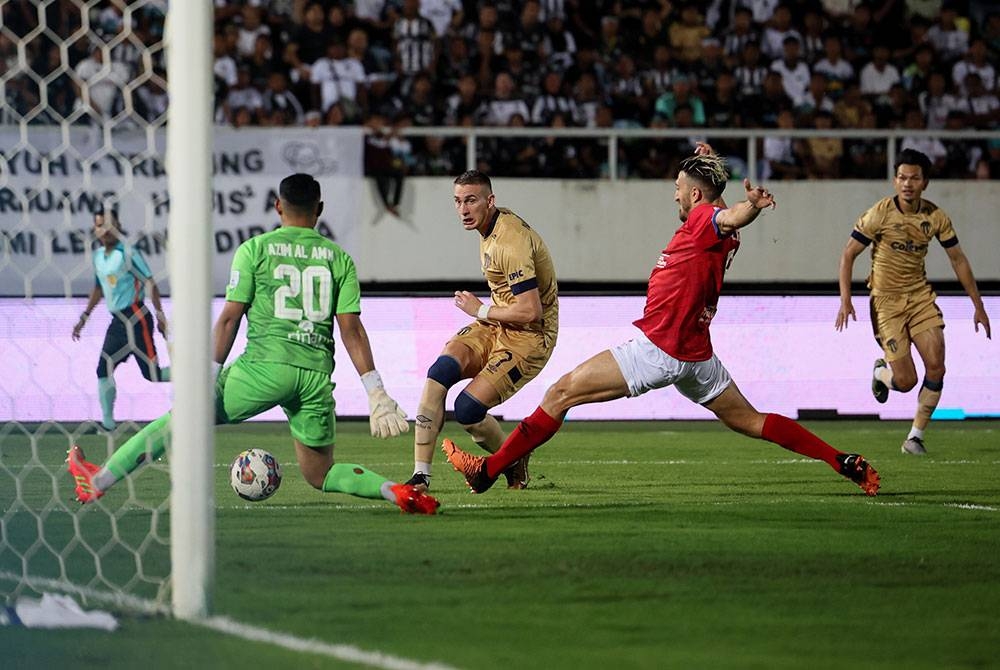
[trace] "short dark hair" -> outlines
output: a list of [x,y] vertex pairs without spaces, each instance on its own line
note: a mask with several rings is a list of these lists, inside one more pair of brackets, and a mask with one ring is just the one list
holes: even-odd
[[696,182],[702,189],[708,201],[713,201],[722,195],[729,177],[725,159],[716,154],[705,154],[691,156],[681,161],[678,168],[685,173],[688,178]]
[[94,216],[107,216],[109,213],[116,221],[119,219],[118,212],[118,208],[117,204],[111,203],[105,203],[101,202],[98,206],[94,213]]
[[901,165],[916,165],[921,168],[924,179],[929,179],[932,165],[929,157],[925,154],[915,149],[907,148],[899,152],[894,163],[894,172],[898,170]]
[[314,211],[320,200],[320,185],[313,176],[303,173],[297,173],[284,178],[279,184],[279,196],[284,206],[300,211],[309,212]]
[[101,216],[105,217],[104,224],[111,223],[121,234],[125,234],[119,215],[118,207],[117,203],[109,202],[101,202],[94,212],[94,218],[96,224],[96,217]]
[[482,171],[473,169],[465,171],[454,180],[454,185],[482,185],[486,186],[487,190],[492,193],[492,186],[491,181],[488,175]]

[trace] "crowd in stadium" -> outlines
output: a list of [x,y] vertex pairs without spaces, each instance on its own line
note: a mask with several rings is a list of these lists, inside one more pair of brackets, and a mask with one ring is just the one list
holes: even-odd
[[[690,128],[691,138],[625,141],[619,145],[619,172],[629,177],[662,178],[705,137],[729,156],[738,174],[746,142],[712,139],[711,128],[1000,129],[997,68],[1000,63],[1000,11],[988,0],[957,2],[934,0],[715,0],[697,3],[656,0],[215,0],[214,64],[216,122],[233,126],[368,125],[370,172],[452,176],[466,167],[463,139],[401,137],[397,130],[410,126],[634,128]],[[75,123],[157,121],[167,107],[165,57],[162,46],[167,0],[129,5],[123,0],[106,0],[90,8],[90,31],[81,31],[81,11],[77,0],[56,0],[41,10],[30,0],[2,4],[0,71],[6,98],[2,122]],[[761,142],[762,177],[769,179],[885,177],[885,139],[773,138]],[[608,174],[606,139],[554,138],[479,139],[479,167],[493,175],[592,178]],[[898,143],[930,155],[938,178],[1000,177],[1000,142],[910,137]],[[47,28],[39,32],[39,10]]]

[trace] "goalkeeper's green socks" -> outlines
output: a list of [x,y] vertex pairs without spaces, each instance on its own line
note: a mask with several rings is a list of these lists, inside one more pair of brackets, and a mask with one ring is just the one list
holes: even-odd
[[114,378],[111,376],[98,378],[98,392],[99,400],[102,412],[102,426],[107,430],[114,430],[116,426],[114,418],[114,407],[116,396],[116,386]]
[[322,487],[323,492],[338,492],[371,499],[384,499],[395,503],[395,496],[390,489],[394,483],[376,473],[356,464],[340,463],[335,463],[326,474]]
[[116,450],[95,476],[93,482],[95,487],[103,492],[108,488],[145,463],[158,459],[165,453],[169,432],[170,413],[153,420]]

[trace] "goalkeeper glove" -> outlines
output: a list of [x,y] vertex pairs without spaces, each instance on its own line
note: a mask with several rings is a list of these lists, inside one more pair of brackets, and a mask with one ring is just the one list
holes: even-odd
[[381,377],[377,371],[373,370],[360,377],[368,395],[370,414],[370,428],[372,436],[381,438],[394,437],[406,432],[410,429],[406,418],[406,414],[390,396],[385,391]]

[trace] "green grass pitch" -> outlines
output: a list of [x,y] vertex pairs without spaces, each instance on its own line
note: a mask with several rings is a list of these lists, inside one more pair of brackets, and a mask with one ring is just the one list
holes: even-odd
[[[404,516],[389,504],[312,491],[298,473],[285,425],[256,424],[218,429],[216,454],[217,570],[213,612],[233,620],[304,638],[459,668],[987,668],[1000,664],[1000,423],[985,421],[935,422],[927,434],[928,457],[901,455],[905,422],[809,422],[808,427],[841,449],[863,453],[883,475],[883,492],[873,500],[825,466],[770,444],[735,435],[715,422],[599,423],[571,422],[531,459],[532,485],[527,491],[507,491],[500,483],[485,495],[471,495],[438,452],[432,492],[443,502],[439,517]],[[163,618],[125,617],[119,633],[0,628],[0,666],[7,668],[133,668],[360,667],[326,657],[248,641]],[[367,424],[341,422],[336,457],[341,462],[359,462],[396,480],[409,477],[412,436],[378,442],[367,435]],[[284,467],[284,481],[274,498],[256,505],[239,500],[228,487],[228,463],[241,448],[258,445],[274,452]],[[9,434],[0,452],[0,515],[17,516],[8,473],[16,473],[17,438]],[[52,494],[52,484],[30,473],[20,477],[24,497],[40,486],[39,501]],[[166,488],[162,475],[151,471],[134,478],[135,490]],[[41,450],[47,465],[56,470],[62,453],[56,444]],[[471,441],[450,423],[443,434],[468,447]],[[58,474],[59,494],[70,497],[69,476]],[[126,510],[118,519],[123,523],[150,512]],[[125,488],[108,493],[108,505],[128,496]],[[3,542],[23,542],[15,529]],[[56,534],[71,526],[54,522]],[[95,446],[104,438],[85,436]]]

